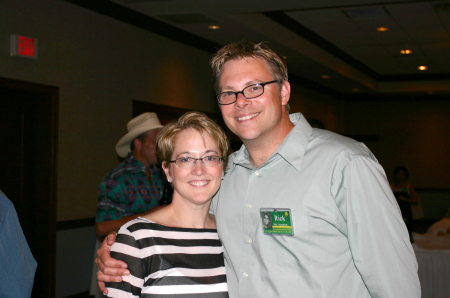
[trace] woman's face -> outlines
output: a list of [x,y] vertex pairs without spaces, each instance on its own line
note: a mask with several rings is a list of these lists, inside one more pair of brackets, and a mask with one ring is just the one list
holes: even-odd
[[[174,188],[173,201],[180,200],[185,203],[193,205],[200,205],[209,204],[212,197],[219,189],[222,177],[224,173],[223,168],[223,163],[217,166],[211,167],[205,166],[200,160],[196,160],[195,164],[190,167],[185,169],[181,169],[174,163],[165,164],[164,170],[167,176],[172,182]],[[174,151],[172,156],[172,160],[185,157],[197,158],[201,158],[209,156],[217,156],[221,157],[219,147],[206,131],[202,135],[194,129],[188,129],[182,131],[178,134],[174,143]]]
[[396,173],[395,178],[396,182],[405,182],[406,180],[406,173],[402,170],[400,170]]

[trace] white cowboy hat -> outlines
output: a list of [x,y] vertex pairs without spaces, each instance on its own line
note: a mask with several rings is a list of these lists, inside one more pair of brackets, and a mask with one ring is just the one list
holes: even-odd
[[121,157],[126,157],[130,150],[130,145],[133,140],[140,135],[150,130],[159,129],[163,127],[160,122],[156,114],[154,113],[146,112],[134,118],[128,122],[127,127],[128,133],[119,140],[116,146],[116,150],[117,154]]

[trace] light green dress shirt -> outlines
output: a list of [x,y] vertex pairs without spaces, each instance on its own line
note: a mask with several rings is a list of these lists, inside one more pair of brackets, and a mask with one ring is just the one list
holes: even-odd
[[[261,167],[255,169],[249,161],[248,151],[243,147],[231,156],[227,171],[219,191],[211,205],[216,218],[218,231],[224,246],[224,253],[230,297],[326,297],[351,298],[378,297],[383,298],[420,297],[420,285],[417,273],[417,263],[404,222],[383,170],[369,149],[363,144],[325,130],[312,129],[301,114],[292,114],[291,119],[295,126],[279,147]],[[295,236],[264,235],[259,208],[290,208]]]

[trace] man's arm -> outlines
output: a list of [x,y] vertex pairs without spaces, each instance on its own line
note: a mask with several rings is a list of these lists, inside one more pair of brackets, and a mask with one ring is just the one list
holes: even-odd
[[111,232],[104,240],[100,248],[97,252],[97,256],[95,260],[96,265],[98,270],[97,274],[98,284],[101,291],[107,294],[108,292],[105,286],[105,282],[122,282],[122,276],[130,275],[130,272],[126,269],[127,265],[125,262],[114,259],[110,257],[111,248],[116,239],[116,232]]
[[134,219],[140,216],[143,216],[151,213],[163,207],[164,206],[159,206],[151,209],[145,212],[138,214],[127,216],[125,216],[121,218],[116,220],[104,221],[96,223],[96,231],[97,235],[101,236],[108,235],[109,233],[118,231],[122,225],[123,225],[129,221]]
[[19,219],[13,204],[9,199],[0,192],[0,261],[2,269],[0,273],[0,297],[31,297],[31,295],[37,264],[32,255],[19,222]]
[[340,185],[340,190],[336,195],[336,201],[342,213],[346,219],[348,231],[348,239],[354,263],[372,297],[421,297],[420,284],[417,272],[418,268],[416,259],[411,245],[406,227],[402,219],[398,205],[393,195],[381,166],[373,159],[361,156],[352,158],[341,173],[341,178],[334,182]]

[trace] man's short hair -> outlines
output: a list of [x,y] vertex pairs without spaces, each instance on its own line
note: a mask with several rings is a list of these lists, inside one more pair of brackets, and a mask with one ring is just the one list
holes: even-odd
[[194,129],[202,135],[206,132],[210,135],[213,140],[218,146],[220,152],[219,153],[223,159],[223,168],[225,169],[228,159],[229,142],[227,136],[220,126],[211,119],[207,117],[203,112],[191,111],[182,115],[179,119],[168,124],[163,127],[158,134],[156,140],[156,150],[159,163],[170,161],[173,155],[176,138],[180,132],[189,129]]
[[273,79],[278,81],[277,84],[279,90],[281,90],[281,86],[283,82],[288,80],[288,73],[285,59],[274,51],[273,49],[264,42],[256,43],[252,41],[241,41],[226,45],[219,50],[210,62],[215,80],[214,87],[216,93],[219,93],[219,81],[223,66],[228,60],[236,60],[250,58],[259,58],[266,61]]

